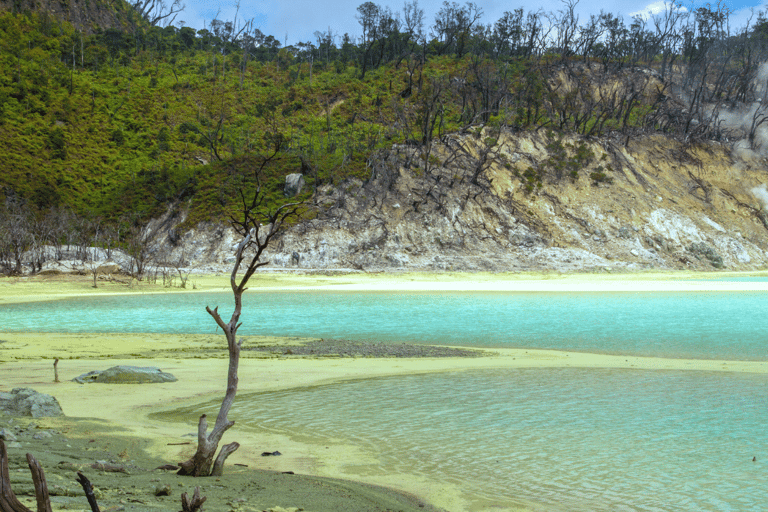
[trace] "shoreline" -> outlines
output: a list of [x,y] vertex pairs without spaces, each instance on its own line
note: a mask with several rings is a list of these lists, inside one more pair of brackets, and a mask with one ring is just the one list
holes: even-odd
[[[194,452],[197,417],[178,417],[178,409],[216,402],[223,398],[228,360],[222,335],[92,334],[4,333],[0,335],[0,369],[4,376],[0,391],[8,391],[16,387],[28,387],[57,397],[67,417],[104,421],[123,431],[121,435],[146,440],[146,455],[172,463],[183,460]],[[238,397],[260,393],[335,384],[355,380],[442,372],[529,368],[596,368],[621,370],[768,373],[768,362],[656,358],[528,349],[483,349],[480,357],[443,357],[397,358],[302,356],[243,350],[240,364]],[[303,436],[292,438],[284,433],[258,431],[234,426],[222,442],[239,441],[242,447],[228,459],[224,475],[243,464],[254,469],[342,479],[395,489],[421,498],[432,505],[452,512],[467,510],[458,487],[431,482],[404,473],[372,476],[356,474],[353,468],[368,457],[364,450],[342,440],[330,450],[324,444]],[[178,377],[175,383],[130,385],[78,384],[69,380],[94,369],[103,370],[119,364],[155,366]],[[288,346],[312,340],[247,337],[243,348],[260,345]],[[59,356],[60,383],[53,383],[52,361]],[[281,451],[282,457],[261,457],[262,451]]]
[[[182,445],[196,429],[197,418],[178,418],[174,411],[222,399],[227,374],[227,352],[222,334],[0,333],[0,392],[23,386],[56,396],[69,419],[105,422],[127,439],[142,439],[145,455],[171,463],[186,459],[195,449],[194,443]],[[483,353],[478,357],[419,357],[337,357],[331,354],[311,355],[287,354],[285,347],[315,343],[318,339],[245,336],[244,347],[277,347],[260,351],[242,351],[238,396],[341,383],[353,380],[441,372],[528,368],[606,368],[618,370],[731,372],[768,374],[768,361],[753,361],[663,358],[536,349],[468,348]],[[448,291],[600,293],[621,292],[721,292],[768,291],[768,281],[738,281],[745,277],[768,278],[767,272],[731,273],[666,273],[633,275],[465,274],[330,275],[260,274],[252,282],[251,294],[261,291],[353,292],[444,292]],[[225,486],[228,472],[244,474],[254,470],[284,471],[383,486],[421,498],[433,506],[453,512],[469,510],[458,486],[443,485],[407,474],[367,475],[355,473],[355,467],[368,456],[361,448],[342,442],[332,450],[303,435],[295,438],[279,433],[255,431],[235,426],[222,442],[239,441],[242,447],[229,458],[222,481]],[[92,295],[229,291],[229,275],[199,277],[195,289],[171,289],[144,283],[131,289],[124,284],[102,282],[95,290],[88,275],[0,279],[0,305]],[[135,385],[77,384],[69,380],[90,370],[103,370],[119,364],[159,367],[180,379],[176,383]],[[59,358],[60,383],[53,383],[53,358]],[[280,457],[261,457],[262,452],[278,450],[284,455]],[[247,471],[234,464],[248,465]]]
[[[768,271],[702,273],[686,271],[674,272],[665,271],[641,273],[611,274],[507,273],[448,273],[436,274],[416,272],[384,274],[342,273],[305,273],[266,271],[258,274],[251,279],[247,293],[304,291],[309,292],[393,292],[422,293],[459,292],[506,293],[641,293],[664,292],[757,292],[768,291]],[[130,286],[128,282],[103,280],[98,283],[98,288],[92,288],[92,277],[73,274],[0,278],[0,305],[18,303],[57,300],[76,297],[135,294],[230,292],[229,274],[201,274],[189,277],[188,288],[168,287],[143,281]],[[751,278],[762,280],[744,280]]]

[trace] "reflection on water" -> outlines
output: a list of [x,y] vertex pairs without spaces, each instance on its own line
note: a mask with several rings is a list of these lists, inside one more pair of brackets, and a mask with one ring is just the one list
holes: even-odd
[[[764,360],[768,318],[765,309],[768,292],[719,293],[399,293],[256,292],[245,294],[242,334],[277,335],[488,346],[544,348],[657,356]],[[5,331],[211,333],[217,327],[204,310],[206,305],[219,305],[224,315],[231,306],[231,294],[191,293],[82,298],[43,303],[0,305],[0,329]]]
[[[763,511],[768,509],[768,430],[767,376],[626,370],[520,369],[448,373],[367,380],[312,388],[239,397],[229,417],[242,425],[322,439],[344,439],[370,451],[379,462],[379,474],[415,474],[458,486],[478,510],[530,501],[544,504],[548,510],[606,511],[629,510],[678,511]],[[192,418],[206,409],[186,411]]]

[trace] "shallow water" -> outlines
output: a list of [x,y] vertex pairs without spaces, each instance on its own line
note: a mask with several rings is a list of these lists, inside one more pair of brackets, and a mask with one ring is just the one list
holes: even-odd
[[[351,468],[351,474],[414,474],[457,486],[474,510],[532,502],[556,511],[762,511],[768,508],[766,376],[722,373],[580,369],[516,369],[423,375],[350,382],[313,388],[238,397],[230,418],[254,428],[312,437],[330,445],[340,439],[373,453],[378,463]],[[246,294],[242,334],[338,337],[363,340],[560,349],[659,356],[766,360],[767,293],[393,293],[259,292]],[[214,332],[214,324],[204,311],[204,305],[231,304],[231,295],[197,293],[108,297],[0,306],[0,326],[6,331],[97,332]],[[209,406],[182,413],[194,417]]]
[[[239,397],[229,417],[242,426],[311,437],[329,445],[339,438],[370,451],[378,462],[354,468],[370,476],[400,473],[422,476],[459,487],[473,511],[534,501],[549,510],[594,511],[640,510],[655,511],[760,511],[768,509],[768,446],[766,385],[768,376],[652,371],[560,369],[512,369],[445,373],[358,381],[312,388]],[[191,418],[207,411],[206,407],[185,411]]]
[[[768,292],[711,293],[391,293],[255,292],[245,295],[242,334],[319,337],[379,341],[402,341],[492,347],[526,347],[656,356],[756,360],[766,360],[765,334],[768,330],[768,317],[765,313]],[[0,305],[0,331],[214,333],[216,325],[204,310],[206,305],[221,305],[220,311],[225,314],[233,302],[230,293],[194,293],[190,294],[156,294],[84,298],[38,303]]]

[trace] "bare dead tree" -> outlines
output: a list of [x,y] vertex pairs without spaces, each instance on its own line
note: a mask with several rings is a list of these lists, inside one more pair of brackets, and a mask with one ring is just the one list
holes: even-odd
[[124,240],[124,250],[130,257],[128,270],[132,277],[139,281],[141,281],[149,269],[155,262],[157,256],[154,245],[158,232],[158,227],[148,224],[144,224],[143,220],[139,214],[125,215],[121,218],[121,223],[126,225]]
[[150,25],[155,26],[160,24],[166,26],[171,25],[175,20],[177,14],[185,9],[185,5],[181,3],[181,0],[174,0],[169,4],[162,0],[134,0],[129,3]]
[[178,259],[174,260],[171,264],[178,274],[179,275],[180,283],[179,288],[185,288],[191,272],[191,270],[187,269],[183,269],[186,263],[184,259],[184,253],[182,252]]
[[[237,389],[239,359],[242,340],[236,340],[237,331],[241,325],[240,320],[242,309],[242,296],[248,282],[257,269],[269,263],[262,260],[263,253],[273,239],[284,228],[286,220],[298,216],[301,202],[293,202],[270,208],[266,203],[266,194],[262,192],[261,180],[262,172],[269,161],[276,157],[282,146],[282,138],[278,136],[273,138],[274,150],[272,154],[264,159],[259,168],[255,171],[256,189],[251,198],[241,189],[242,210],[237,218],[230,217],[231,225],[242,239],[235,251],[235,260],[230,278],[230,282],[234,297],[235,307],[228,323],[224,321],[216,308],[205,307],[207,312],[224,332],[227,342],[229,357],[228,375],[226,392],[212,431],[208,433],[207,415],[200,416],[198,427],[198,446],[195,454],[188,461],[180,463],[179,475],[202,476],[221,475],[226,458],[239,448],[239,443],[235,442],[223,446],[214,462],[214,455],[225,432],[235,424],[228,419],[228,413],[234,401]],[[242,266],[243,273],[238,276]]]
[[31,230],[32,220],[32,213],[25,204],[15,197],[6,198],[5,204],[0,204],[0,256],[2,267],[7,273],[19,275],[23,272],[22,260],[23,254],[33,243],[33,238]]
[[768,121],[768,105],[759,104],[754,110],[751,116],[750,126],[747,135],[750,145],[750,149],[755,150],[759,149],[764,141],[762,137],[759,136],[759,128]]

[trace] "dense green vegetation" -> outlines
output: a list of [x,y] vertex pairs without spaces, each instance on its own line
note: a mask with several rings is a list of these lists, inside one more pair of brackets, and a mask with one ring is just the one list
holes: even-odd
[[[659,132],[686,139],[723,139],[733,134],[718,118],[718,112],[755,103],[766,91],[753,85],[768,46],[768,22],[761,15],[753,26],[731,34],[725,8],[683,11],[675,4],[653,21],[625,21],[605,12],[579,27],[570,2],[558,14],[525,13],[519,8],[490,25],[481,25],[478,5],[445,2],[430,31],[424,28],[423,13],[415,2],[406,4],[401,14],[368,1],[357,9],[362,38],[316,32],[317,40],[287,47],[247,23],[213,21],[206,31],[138,22],[89,34],[41,12],[0,12],[0,145],[3,155],[0,187],[6,200],[5,216],[11,215],[8,200],[39,217],[54,208],[67,208],[78,216],[109,222],[146,219],[183,200],[192,206],[190,222],[219,217],[238,205],[239,192],[266,155],[279,148],[278,154],[265,169],[264,184],[273,201],[282,199],[282,175],[301,171],[311,187],[367,176],[370,153],[398,142],[422,148],[427,159],[432,141],[443,134],[485,125],[514,130],[548,129],[554,156],[541,167],[519,176],[531,190],[540,185],[545,167],[555,169],[554,176],[578,179],[577,168],[592,157],[561,143],[559,133],[599,136]],[[748,110],[753,122],[743,132],[754,148],[767,113],[759,107]],[[591,179],[610,183],[610,168],[606,165]]]

